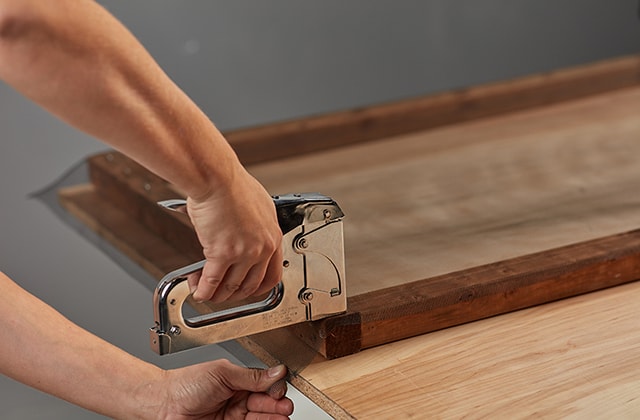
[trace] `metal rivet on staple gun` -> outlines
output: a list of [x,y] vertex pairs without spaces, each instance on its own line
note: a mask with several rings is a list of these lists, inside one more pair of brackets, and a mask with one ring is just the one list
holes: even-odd
[[308,302],[312,300],[314,296],[312,292],[308,291],[307,292],[303,292],[300,297],[300,300],[303,302]]

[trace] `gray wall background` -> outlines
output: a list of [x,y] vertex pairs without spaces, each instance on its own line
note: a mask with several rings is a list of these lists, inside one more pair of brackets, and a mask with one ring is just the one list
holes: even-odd
[[388,101],[568,66],[637,51],[640,47],[640,22],[637,16],[637,0],[383,0],[354,1],[334,0],[312,1],[279,0],[261,1],[252,0],[179,2],[163,0],[150,7],[148,2],[103,1],[101,1],[134,32],[169,74],[204,110],[219,126],[228,129]]
[[[559,68],[640,51],[640,25],[637,0],[382,0],[322,1],[296,0],[248,1],[101,1],[106,7],[129,27],[168,73],[221,129],[225,130],[368,105]],[[107,149],[102,143],[68,127],[0,83],[0,269],[80,325],[143,359],[169,368],[206,359],[231,356],[214,346],[174,357],[159,358],[148,349],[146,329],[152,324],[150,292],[127,275],[106,256],[60,222],[42,205],[26,196],[53,181],[69,167],[91,154]],[[2,377],[0,381],[0,418],[91,418],[98,417]],[[296,418],[322,418],[320,413],[296,395],[300,409]]]

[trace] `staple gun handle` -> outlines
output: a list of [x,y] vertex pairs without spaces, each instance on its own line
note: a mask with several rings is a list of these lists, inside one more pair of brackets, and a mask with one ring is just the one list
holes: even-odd
[[[159,283],[154,294],[154,311],[155,325],[150,330],[151,346],[158,354],[165,354],[240,337],[304,321],[317,319],[346,311],[346,294],[344,280],[344,253],[342,225],[343,212],[331,198],[315,193],[280,195],[273,198],[283,236],[283,275],[281,280],[263,300],[189,318],[183,316],[183,307],[190,295],[187,278],[192,275],[198,275],[206,261],[201,261],[168,273]],[[170,210],[186,212],[186,202],[182,200],[167,200],[158,204]]]
[[[152,348],[160,354],[170,353],[206,344],[207,334],[207,327],[272,309],[281,302],[283,295],[282,281],[272,289],[267,297],[263,300],[192,317],[184,317],[183,308],[190,295],[188,284],[189,276],[199,274],[204,265],[204,260],[171,272],[165,276],[157,286],[154,305],[156,324],[152,329]],[[181,339],[182,332],[185,333]]]

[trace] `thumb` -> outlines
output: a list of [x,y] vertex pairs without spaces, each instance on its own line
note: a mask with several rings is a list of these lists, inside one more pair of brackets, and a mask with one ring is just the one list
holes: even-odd
[[263,369],[253,369],[240,367],[229,363],[225,369],[221,369],[220,373],[230,388],[234,390],[244,390],[254,392],[263,392],[269,394],[269,396],[275,399],[280,399],[286,394],[287,388],[285,380],[284,380],[288,373],[287,368],[283,365],[278,365],[265,370]]

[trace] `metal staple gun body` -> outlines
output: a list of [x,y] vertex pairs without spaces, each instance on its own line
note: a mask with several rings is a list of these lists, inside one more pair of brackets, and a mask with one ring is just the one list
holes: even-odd
[[[263,300],[206,314],[189,317],[183,316],[183,306],[190,294],[187,280],[190,275],[197,275],[204,265],[203,261],[181,268],[166,275],[159,283],[154,294],[154,310],[155,326],[150,329],[151,346],[159,355],[168,354],[208,344],[220,342],[302,322],[320,319],[346,311],[345,271],[343,229],[342,225],[343,211],[331,198],[315,193],[290,194],[273,197],[280,227],[283,233],[283,273],[281,281]],[[186,204],[183,200],[169,200],[158,204],[173,210],[178,210]]]

